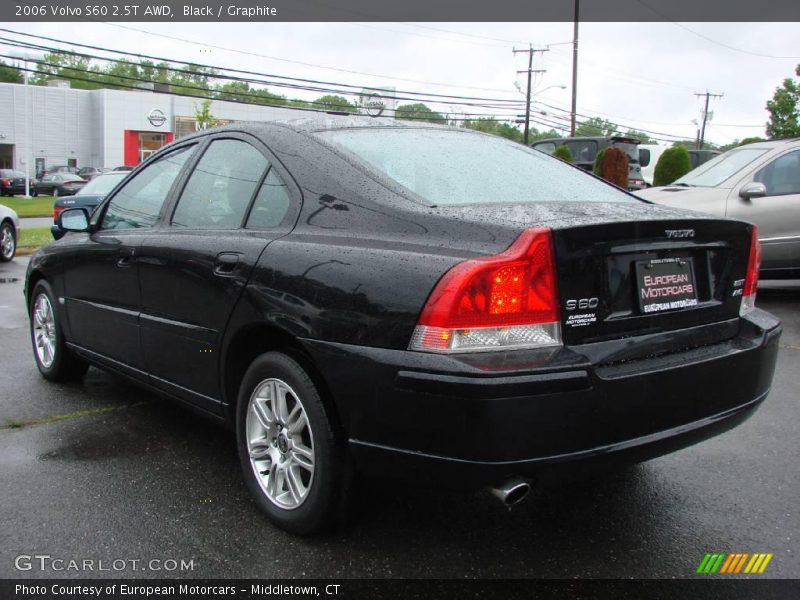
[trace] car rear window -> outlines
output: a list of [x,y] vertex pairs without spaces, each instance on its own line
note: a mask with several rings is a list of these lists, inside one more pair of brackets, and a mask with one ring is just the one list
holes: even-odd
[[335,129],[317,133],[321,138],[344,149],[364,163],[434,205],[452,205],[474,203],[567,202],[633,202],[637,200],[579,170],[543,153],[499,137],[442,129],[404,128]]

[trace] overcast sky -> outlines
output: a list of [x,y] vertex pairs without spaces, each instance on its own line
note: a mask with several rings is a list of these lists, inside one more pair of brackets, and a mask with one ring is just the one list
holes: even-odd
[[[569,111],[572,51],[573,23],[303,23],[183,23],[111,24],[97,23],[17,23],[2,25],[10,29],[117,49],[235,68],[358,85],[395,87],[403,90],[523,100],[513,83],[519,78],[524,90],[524,76],[515,72],[526,67],[524,55],[514,56],[511,47],[550,47],[550,51],[538,56],[533,67],[548,71],[535,79],[536,98]],[[691,121],[699,118],[703,102],[693,92],[725,93],[723,98],[712,100],[713,117],[705,138],[717,144],[764,133],[766,101],[800,61],[800,23],[584,23],[580,25],[578,92],[578,113],[606,118],[625,126],[694,139],[696,127]],[[433,107],[448,112],[489,112],[513,115],[517,110],[478,109],[443,105]],[[535,105],[535,110],[549,113],[536,117],[559,123],[566,113]],[[273,91],[308,100],[320,94],[277,89]]]

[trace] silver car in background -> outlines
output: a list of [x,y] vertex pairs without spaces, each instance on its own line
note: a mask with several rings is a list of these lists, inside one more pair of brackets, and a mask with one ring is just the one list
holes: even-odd
[[733,149],[696,168],[670,185],[636,192],[639,197],[660,204],[683,208],[748,221],[757,225],[762,248],[761,278],[800,278],[800,139],[755,143]]
[[20,222],[16,212],[6,206],[0,205],[0,262],[8,262],[15,257],[20,228]]

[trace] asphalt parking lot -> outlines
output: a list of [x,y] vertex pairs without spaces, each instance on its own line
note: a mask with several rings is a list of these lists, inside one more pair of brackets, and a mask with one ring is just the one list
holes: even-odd
[[[82,383],[52,384],[41,379],[33,362],[21,290],[26,258],[0,265],[0,366],[0,577],[85,577],[91,573],[15,568],[16,556],[44,554],[68,560],[127,561],[126,568],[93,576],[156,577],[166,576],[276,578],[310,577],[431,578],[525,578],[530,577],[691,578],[706,552],[774,552],[774,557],[763,577],[792,578],[800,577],[800,521],[797,461],[800,456],[800,282],[765,284],[759,292],[759,306],[778,314],[785,326],[772,394],[752,419],[730,433],[669,456],[626,469],[548,483],[535,489],[530,498],[510,512],[486,493],[435,492],[392,484],[365,484],[359,491],[357,516],[349,526],[320,538],[297,538],[271,527],[252,503],[240,477],[232,434],[99,370],[91,369]],[[130,560],[192,561],[192,571],[144,572]]]

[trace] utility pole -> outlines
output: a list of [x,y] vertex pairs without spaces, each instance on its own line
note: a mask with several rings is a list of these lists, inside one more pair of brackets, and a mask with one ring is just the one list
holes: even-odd
[[576,133],[577,94],[577,81],[578,59],[578,45],[579,23],[579,0],[575,0],[574,9],[574,27],[573,50],[572,90],[571,119],[570,135],[574,137]]
[[529,53],[528,66],[527,70],[523,70],[517,71],[518,74],[527,72],[526,108],[525,113],[524,138],[524,144],[527,145],[529,138],[530,112],[532,81],[532,75],[535,73],[543,73],[547,71],[543,69],[534,70],[532,67],[534,54],[539,52],[543,53],[550,50],[546,49],[533,49],[532,45],[527,49],[513,49],[513,54],[524,53]]
[[702,149],[704,144],[704,139],[706,124],[708,117],[709,100],[713,97],[716,98],[722,98],[725,94],[713,94],[707,91],[704,93],[695,93],[694,95],[698,97],[705,97],[705,104],[703,114],[702,124],[697,145],[697,149]]

